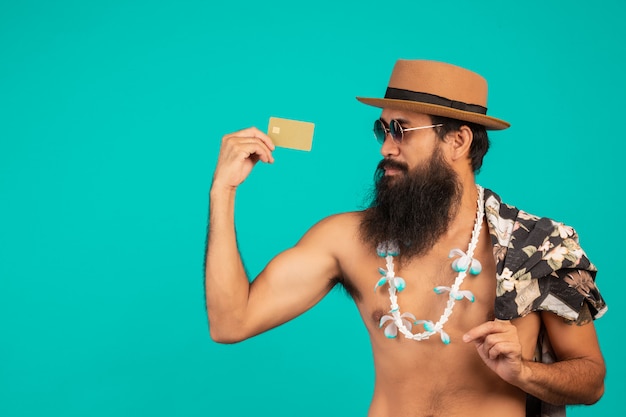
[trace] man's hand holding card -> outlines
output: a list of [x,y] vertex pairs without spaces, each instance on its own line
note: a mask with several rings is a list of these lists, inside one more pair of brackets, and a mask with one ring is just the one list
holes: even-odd
[[314,124],[312,123],[274,117],[270,117],[267,135],[256,128],[249,128],[223,136],[221,150],[214,176],[213,186],[224,186],[228,189],[235,188],[244,181],[256,163],[260,160],[267,163],[274,163],[272,153],[276,146],[306,151],[310,151],[312,147]]

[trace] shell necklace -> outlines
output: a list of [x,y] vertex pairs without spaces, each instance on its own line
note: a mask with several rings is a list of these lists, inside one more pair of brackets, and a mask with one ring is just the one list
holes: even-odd
[[[475,300],[474,295],[468,290],[459,290],[468,272],[473,275],[478,275],[482,269],[480,262],[472,257],[478,242],[484,216],[484,189],[477,184],[478,195],[476,220],[474,226],[470,242],[466,253],[458,249],[451,250],[448,258],[457,257],[452,263],[451,267],[458,274],[452,287],[438,286],[433,289],[436,294],[448,293],[448,300],[443,313],[435,324],[429,320],[417,320],[415,316],[409,312],[402,313],[398,302],[397,293],[401,292],[407,285],[403,278],[395,276],[393,258],[399,255],[399,248],[396,242],[385,242],[378,245],[377,250],[377,255],[386,259],[386,269],[379,268],[379,273],[383,276],[378,281],[375,287],[375,291],[387,283],[390,302],[390,312],[382,317],[379,324],[381,328],[386,324],[384,331],[385,336],[389,338],[395,338],[399,330],[406,338],[418,341],[428,339],[434,334],[439,333],[443,344],[450,344],[450,337],[442,328],[451,315],[456,301],[466,298],[471,302]],[[423,332],[415,333],[411,332],[413,325],[421,325],[425,328]]]

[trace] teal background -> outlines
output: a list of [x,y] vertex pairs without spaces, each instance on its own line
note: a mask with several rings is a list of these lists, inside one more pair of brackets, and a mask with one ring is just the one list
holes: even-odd
[[222,135],[253,125],[265,130],[270,115],[316,122],[312,153],[278,149],[274,166],[259,166],[240,190],[236,209],[239,242],[249,272],[255,276],[273,255],[291,245],[317,220],[336,212],[362,208],[379,155],[370,128],[379,111],[359,104],[353,97],[383,95],[393,63],[399,58],[423,58],[447,61],[482,73],[490,82],[490,114],[512,122],[511,129],[490,135],[493,143],[478,181],[527,211],[553,217],[576,227],[587,253],[599,268],[598,283],[609,305],[609,313],[596,324],[608,367],[605,397],[593,407],[572,407],[569,416],[616,415],[626,385],[621,332],[624,310],[621,280],[624,129],[625,2],[613,1],[572,3],[568,1],[485,2],[357,1],[275,2],[127,1],[4,1],[0,14],[0,416],[249,416],[365,415],[374,386],[369,340],[354,306],[342,291],[335,290],[311,311],[281,327],[237,345],[218,345],[209,339],[203,296],[202,270],[209,187]]

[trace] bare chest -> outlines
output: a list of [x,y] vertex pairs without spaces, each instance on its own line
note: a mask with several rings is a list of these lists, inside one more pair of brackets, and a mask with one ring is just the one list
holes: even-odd
[[[486,242],[478,247],[474,256],[482,265],[482,270],[477,275],[467,271],[459,282],[459,272],[453,269],[452,264],[455,258],[448,258],[449,249],[434,250],[430,253],[406,264],[401,264],[395,258],[389,266],[389,259],[375,255],[363,256],[360,261],[351,265],[352,269],[345,272],[359,295],[354,298],[363,320],[373,339],[397,337],[401,340],[408,330],[412,334],[428,332],[431,327],[445,328],[445,332],[451,339],[459,339],[466,331],[479,324],[492,319],[496,285],[495,274],[495,265],[490,244]],[[407,329],[395,331],[385,331],[386,327],[394,325],[391,316],[402,317]],[[384,282],[384,275],[391,267],[394,271],[394,282]]]

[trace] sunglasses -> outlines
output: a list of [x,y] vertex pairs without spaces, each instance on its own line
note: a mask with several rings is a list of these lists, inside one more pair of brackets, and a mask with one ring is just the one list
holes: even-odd
[[384,142],[388,133],[390,134],[392,139],[398,144],[402,143],[404,136],[404,132],[442,126],[444,124],[439,124],[424,126],[408,128],[403,128],[401,124],[398,120],[392,119],[389,123],[388,129],[382,119],[377,119],[374,123],[374,129],[373,127],[374,134],[378,142],[382,145]]

